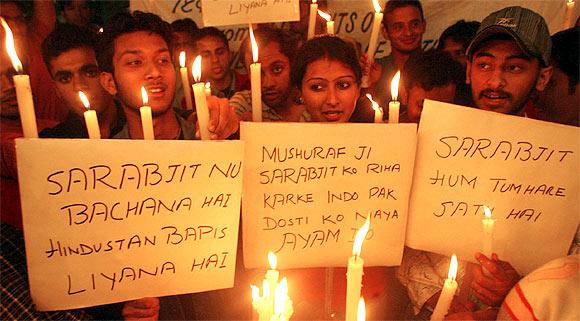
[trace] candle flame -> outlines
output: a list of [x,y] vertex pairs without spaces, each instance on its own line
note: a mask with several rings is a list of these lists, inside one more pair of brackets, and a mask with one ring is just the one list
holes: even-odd
[[277,286],[275,291],[274,306],[274,311],[275,315],[283,315],[288,295],[288,288],[287,279],[283,278],[279,284]]
[[484,207],[484,214],[486,219],[487,217],[487,219],[491,218],[491,214],[492,214],[490,209],[486,206],[482,206]]
[[318,14],[328,22],[331,21],[331,17],[330,14],[328,14],[320,10],[318,10]]
[[366,220],[362,227],[359,229],[355,237],[352,253],[355,256],[360,256],[362,245],[363,242],[368,232],[370,225],[370,215],[368,215]]
[[180,67],[185,67],[186,61],[186,56],[185,51],[181,51],[179,55],[179,59]]
[[202,58],[199,54],[195,59],[192,66],[192,74],[195,82],[199,82],[201,79],[201,64]]
[[400,79],[401,75],[400,76],[400,71],[398,71],[393,78],[391,82],[391,90],[392,100],[395,101],[397,100],[398,96],[398,91]]
[[380,13],[381,11],[381,7],[378,1],[379,0],[373,0],[373,5],[376,13]]
[[259,300],[260,296],[259,295],[259,288],[253,285],[250,285],[252,293],[252,300],[255,301]]
[[574,4],[575,2],[575,0],[567,0],[567,4]]
[[275,254],[273,252],[269,251],[268,254],[268,259],[270,266],[271,269],[274,270],[276,269],[277,263],[277,258]]
[[373,100],[372,96],[370,96],[372,95],[368,93],[367,92],[366,97],[371,101],[373,110],[376,111],[380,110],[381,108],[377,102]]
[[252,53],[253,61],[254,63],[258,62],[258,47],[254,34],[252,25],[250,24],[249,28],[250,34],[251,43],[252,47]]
[[357,317],[357,321],[365,321],[366,317],[366,312],[364,298],[361,297],[359,301],[358,308]]
[[81,91],[79,91],[78,94],[81,101],[86,109],[89,110],[90,108],[90,104],[88,99],[85,93]]
[[5,30],[5,45],[13,66],[17,73],[21,73],[23,70],[22,64],[16,52],[15,47],[13,34],[9,26],[4,18],[0,17],[0,21],[2,25]]
[[312,3],[315,4],[317,3],[317,0],[312,0]]
[[98,31],[98,33],[103,33],[104,31],[105,30],[101,27]]
[[206,82],[204,86],[205,86],[206,89],[211,89],[211,83],[210,82]]
[[457,258],[455,254],[453,254],[451,258],[449,270],[448,275],[448,279],[455,281],[458,268],[458,262]]
[[141,89],[141,93],[142,97],[143,106],[146,106],[148,103],[148,95],[146,90],[142,85]]

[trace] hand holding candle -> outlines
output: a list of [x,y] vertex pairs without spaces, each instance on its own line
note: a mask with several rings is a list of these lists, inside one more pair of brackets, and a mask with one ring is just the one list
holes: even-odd
[[81,90],[78,93],[80,99],[87,110],[84,113],[84,117],[88,133],[89,139],[99,139],[101,138],[97,115],[95,110],[91,110],[89,101],[86,95]]
[[451,258],[450,266],[448,276],[444,283],[444,286],[442,290],[436,306],[431,316],[431,321],[439,321],[443,320],[448,311],[453,299],[458,286],[456,279],[455,281],[458,267],[458,263],[457,258],[454,253]]
[[372,107],[375,112],[374,122],[377,123],[383,123],[383,110],[376,101],[374,101],[371,95],[367,93],[366,96],[371,102],[372,103]]
[[308,40],[313,38],[315,34],[316,24],[316,20],[318,9],[318,7],[317,0],[312,0],[312,4],[310,4],[309,20],[307,38]]
[[398,71],[393,78],[391,84],[391,90],[392,100],[389,104],[389,112],[388,123],[399,123],[399,117],[400,103],[398,100],[397,102],[399,86],[400,78],[400,71]]
[[252,118],[254,122],[262,122],[262,110],[261,87],[261,65],[258,61],[258,46],[254,36],[253,29],[251,23],[249,29],[250,31],[250,36],[252,47],[252,52],[253,62],[250,66],[251,85],[252,103]]
[[356,319],[361,290],[364,260],[360,256],[362,245],[370,227],[370,215],[356,234],[352,252],[353,256],[348,259],[347,278],[346,311],[346,321],[355,321]]
[[154,140],[154,132],[152,120],[152,113],[151,108],[148,104],[148,97],[146,89],[142,85],[141,90],[143,105],[140,109],[140,111],[143,133],[143,139],[148,140]]
[[330,15],[320,10],[318,10],[318,14],[323,18],[326,20],[327,34],[328,35],[334,35],[334,21],[332,20]]
[[13,66],[18,74],[13,76],[18,104],[19,114],[24,135],[25,138],[38,138],[38,133],[33,100],[30,83],[30,79],[28,75],[21,74],[23,70],[22,64],[16,52],[15,48],[13,35],[8,25],[4,19],[0,17],[0,22],[5,30],[5,45]]
[[191,94],[191,88],[189,82],[188,71],[186,65],[186,55],[184,51],[181,51],[179,57],[180,68],[180,72],[185,99],[186,101],[186,109],[188,110],[192,110],[193,108],[193,104]]
[[205,83],[201,81],[201,66],[202,58],[201,56],[197,56],[194,61],[192,68],[192,72],[195,83],[192,87],[193,87],[199,126],[200,134],[202,140],[210,140],[210,133],[208,128],[209,122],[209,110],[207,104],[207,98],[205,90]]

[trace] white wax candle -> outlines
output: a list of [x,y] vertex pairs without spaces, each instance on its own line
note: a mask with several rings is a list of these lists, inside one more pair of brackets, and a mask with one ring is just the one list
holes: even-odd
[[567,0],[566,4],[565,15],[563,25],[563,29],[567,29],[570,28],[571,24],[573,9],[575,5],[575,0]]
[[347,276],[346,318],[344,319],[347,321],[355,321],[357,316],[358,304],[360,297],[362,281],[363,269],[364,261],[361,257],[357,256],[351,256],[348,261]]
[[152,114],[150,106],[144,106],[140,107],[140,113],[142,125],[143,133],[143,139],[148,140],[154,140],[154,131],[152,123]]
[[318,9],[318,5],[315,0],[313,0],[312,4],[310,5],[309,20],[307,38],[308,40],[311,39],[315,36],[316,22],[317,13]]
[[192,67],[192,71],[193,77],[196,82],[193,86],[194,95],[199,126],[201,138],[203,140],[210,140],[210,133],[208,128],[209,120],[209,110],[207,104],[207,98],[205,90],[205,83],[201,82],[201,69],[202,57],[198,55],[195,59]]
[[334,27],[334,21],[331,20],[326,23],[327,30],[327,34],[329,35],[333,35],[335,34]]
[[88,110],[84,112],[84,117],[88,133],[89,138],[92,139],[99,139],[101,138],[99,125],[98,124],[97,115],[95,110]]
[[482,253],[486,256],[491,259],[491,256],[493,252],[493,232],[495,220],[491,218],[491,210],[486,206],[484,206],[485,217],[482,221],[483,229],[483,246]]
[[399,122],[399,118],[400,104],[397,100],[398,96],[398,92],[400,79],[400,71],[398,71],[393,78],[391,82],[391,90],[392,100],[389,104],[389,117],[388,122],[391,123],[397,123]]
[[85,123],[87,128],[88,135],[90,139],[99,139],[101,138],[99,125],[96,112],[94,110],[90,110],[90,103],[87,97],[84,92],[80,91],[79,90],[78,95],[82,103],[87,110],[84,114]]
[[381,28],[381,24],[383,17],[383,13],[377,11],[374,15],[373,27],[372,29],[370,38],[369,43],[369,47],[367,53],[369,61],[369,63],[373,63],[378,41],[378,38],[379,32]]
[[392,101],[390,102],[389,103],[389,115],[388,122],[391,123],[397,123],[399,122],[400,102],[396,101]]
[[210,140],[210,133],[208,128],[209,120],[209,112],[207,104],[207,98],[205,90],[205,85],[202,81],[193,85],[196,109],[200,128],[201,140]]
[[252,108],[252,118],[254,122],[262,122],[262,111],[261,88],[261,63],[254,63],[250,65],[251,79]]
[[28,75],[14,75],[13,77],[16,93],[20,118],[23,131],[25,138],[38,138],[38,134],[35,113],[32,94],[30,84],[30,79]]
[[250,65],[251,86],[252,102],[252,118],[254,122],[262,122],[262,110],[261,87],[261,65],[258,61],[258,46],[254,36],[253,29],[251,24],[249,28],[252,47],[252,54],[254,63]]
[[345,321],[355,321],[357,317],[358,307],[360,297],[362,282],[364,260],[360,256],[362,244],[370,227],[370,215],[356,234],[353,246],[353,255],[348,259],[347,276],[346,310]]
[[379,106],[377,102],[373,100],[372,96],[368,93],[367,92],[366,96],[371,102],[373,110],[375,111],[375,115],[374,122],[377,123],[383,123],[383,109]]
[[183,50],[180,54],[179,58],[180,62],[180,72],[184,94],[186,102],[186,109],[188,110],[192,110],[193,108],[193,104],[191,94],[191,88],[189,82],[188,71],[186,66],[185,65],[186,58],[185,53]]
[[[21,74],[13,76],[18,104],[19,114],[21,121],[23,132],[25,138],[38,138],[38,132],[36,122],[35,112],[30,83],[30,79],[28,75],[22,75]],[[14,38],[11,30],[4,18],[0,17],[0,23],[5,31],[5,46],[9,57],[13,66],[17,73],[21,73],[23,69],[22,63],[18,57],[14,44]]]
[[444,286],[442,290],[436,306],[431,316],[431,321],[439,321],[443,320],[448,311],[453,299],[458,286],[458,285],[455,279],[457,270],[457,259],[454,253],[451,260],[449,272],[448,277],[444,282]]
[[148,140],[154,140],[154,132],[152,120],[152,116],[151,107],[147,106],[148,102],[148,97],[146,89],[142,85],[141,90],[143,106],[140,108],[140,112],[143,134],[143,139]]

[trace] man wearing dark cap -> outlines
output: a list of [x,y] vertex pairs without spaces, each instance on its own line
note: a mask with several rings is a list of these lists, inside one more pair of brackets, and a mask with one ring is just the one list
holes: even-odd
[[538,14],[528,9],[520,7],[508,7],[493,13],[484,19],[476,35],[468,48],[467,83],[471,85],[474,102],[477,108],[508,114],[524,116],[524,108],[533,91],[543,91],[552,75],[552,68],[549,64],[551,45],[550,35],[545,20]]

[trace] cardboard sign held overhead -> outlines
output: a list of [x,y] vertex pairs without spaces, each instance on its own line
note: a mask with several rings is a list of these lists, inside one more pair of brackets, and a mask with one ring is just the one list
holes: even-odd
[[413,248],[448,255],[456,253],[460,259],[474,260],[474,252],[482,250],[484,205],[492,209],[492,218],[496,220],[494,226],[493,252],[498,253],[500,259],[508,261],[521,273],[527,273],[554,258],[566,255],[577,228],[579,208],[579,128],[550,123],[431,101],[426,101],[422,112],[407,235],[407,245]]
[[299,0],[202,0],[202,14],[204,26],[218,26],[242,24],[296,21],[300,19],[299,4]]
[[362,255],[366,266],[392,266],[400,263],[404,243],[408,201],[415,152],[416,128],[414,124],[391,125],[365,124],[264,123],[241,123],[241,137],[246,143],[243,196],[243,245],[245,266],[250,268],[267,266],[266,255],[269,250],[277,253],[279,268],[328,267],[344,267],[351,253],[355,234],[370,213],[371,220],[370,231],[362,247]]
[[57,139],[27,140],[19,139],[16,143],[31,296],[39,311],[70,309],[136,299],[205,291],[233,286],[237,244],[242,171],[243,143],[231,141],[216,143],[180,141],[75,140]]

